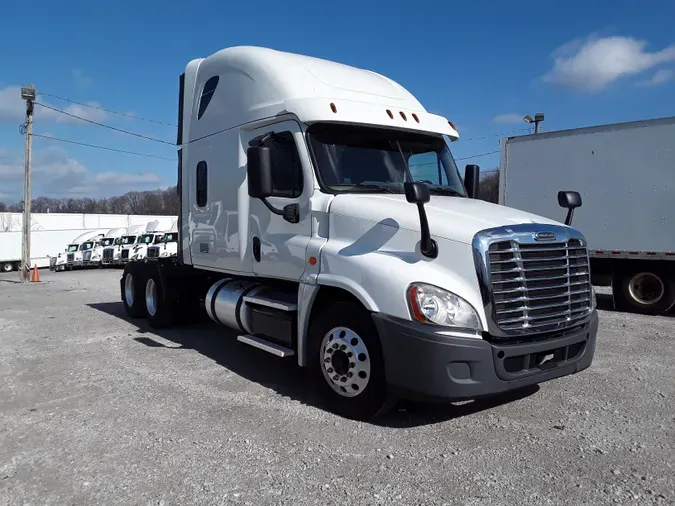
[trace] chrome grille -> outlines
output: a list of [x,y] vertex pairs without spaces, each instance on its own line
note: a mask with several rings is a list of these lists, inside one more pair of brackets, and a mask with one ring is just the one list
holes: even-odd
[[492,294],[493,316],[498,327],[508,333],[512,331],[529,331],[534,332],[569,326],[588,316],[591,309],[591,292],[590,271],[587,251],[581,239],[570,238],[563,242],[539,243],[521,243],[516,240],[506,240],[494,242],[488,248],[486,261]]
[[159,256],[159,248],[157,247],[148,247],[147,250],[147,257],[150,258],[158,258]]
[[124,259],[128,259],[129,257],[129,249],[123,249],[121,252],[121,258]]
[[107,249],[104,249],[102,258],[106,260],[110,260],[113,259],[113,250],[111,249],[105,248]]
[[70,263],[74,262],[74,253],[68,253],[67,256],[67,262],[71,262]]
[[83,252],[83,260],[84,262],[88,262],[91,260],[92,252],[93,251],[87,251]]

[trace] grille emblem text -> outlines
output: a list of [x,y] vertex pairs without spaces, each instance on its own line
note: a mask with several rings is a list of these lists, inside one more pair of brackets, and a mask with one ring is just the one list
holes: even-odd
[[536,232],[534,235],[534,240],[537,241],[555,241],[556,239],[556,235],[552,232]]

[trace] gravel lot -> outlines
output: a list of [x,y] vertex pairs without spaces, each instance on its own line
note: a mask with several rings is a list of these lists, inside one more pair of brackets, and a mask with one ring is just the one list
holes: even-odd
[[639,316],[602,311],[595,364],[583,373],[544,384],[518,397],[448,406],[403,405],[375,425],[351,422],[321,410],[302,373],[291,364],[237,342],[228,330],[207,324],[155,332],[140,322],[127,320],[118,293],[119,271],[106,270],[54,273],[42,270],[40,284],[18,285],[16,273],[0,276],[0,505],[31,504],[128,504],[151,505],[216,504],[322,504],[452,505],[505,504],[672,504],[675,500],[675,409],[675,318]]

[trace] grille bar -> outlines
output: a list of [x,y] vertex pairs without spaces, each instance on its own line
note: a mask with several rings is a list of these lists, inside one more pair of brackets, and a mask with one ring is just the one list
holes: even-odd
[[580,239],[571,238],[563,242],[543,244],[531,243],[522,243],[516,240],[505,240],[493,242],[488,248],[486,260],[492,295],[493,313],[497,325],[503,332],[535,330],[542,327],[571,325],[589,314],[591,307],[591,289],[588,253]]

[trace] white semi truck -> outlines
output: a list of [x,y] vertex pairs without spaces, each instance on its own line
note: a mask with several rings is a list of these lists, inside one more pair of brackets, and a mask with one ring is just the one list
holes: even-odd
[[[120,237],[127,233],[127,227],[119,227],[117,228],[111,228],[100,241],[97,241],[92,252],[90,257],[84,261],[85,266],[90,267],[97,267],[103,264],[103,257],[106,248],[110,247],[114,250],[115,245],[119,244]],[[110,255],[111,260],[114,255]]]
[[67,244],[63,253],[59,253],[50,259],[50,270],[58,271],[69,270],[83,266],[83,253],[92,249],[95,241],[104,236],[107,230],[98,230],[89,230],[77,236],[71,243]]
[[[120,280],[121,299],[130,318],[144,317],[157,328],[194,316],[201,306],[214,321],[236,331],[239,341],[280,357],[294,357],[300,367],[306,367],[327,408],[344,416],[366,420],[382,412],[398,397],[457,400],[498,394],[578,372],[589,367],[593,359],[598,322],[584,236],[579,231],[560,222],[476,199],[479,168],[468,164],[462,181],[449,146],[459,135],[447,118],[427,112],[417,99],[397,83],[377,73],[319,59],[257,47],[233,47],[190,62],[180,77],[178,136],[179,258],[127,264]],[[559,200],[568,209],[581,205],[578,193],[562,192]]]
[[147,255],[148,249],[150,246],[159,244],[166,233],[163,231],[153,231],[151,232],[146,232],[139,237],[137,242],[132,249],[130,253],[130,261],[141,261],[145,259]]
[[104,263],[110,263],[113,265],[123,265],[129,262],[130,257],[133,247],[137,242],[141,234],[144,233],[147,224],[129,227],[126,233],[120,237],[118,243],[104,249]]
[[177,221],[172,225],[171,229],[162,236],[158,244],[148,246],[146,259],[150,260],[155,260],[161,258],[177,258],[178,248],[178,236]]
[[588,205],[576,220],[575,225],[588,239],[592,281],[597,286],[612,286],[614,307],[618,310],[651,314],[663,314],[675,308],[675,117],[580,128],[533,135],[506,138],[501,141],[500,203],[551,218],[556,216],[557,211],[553,197],[560,188],[577,188]]

